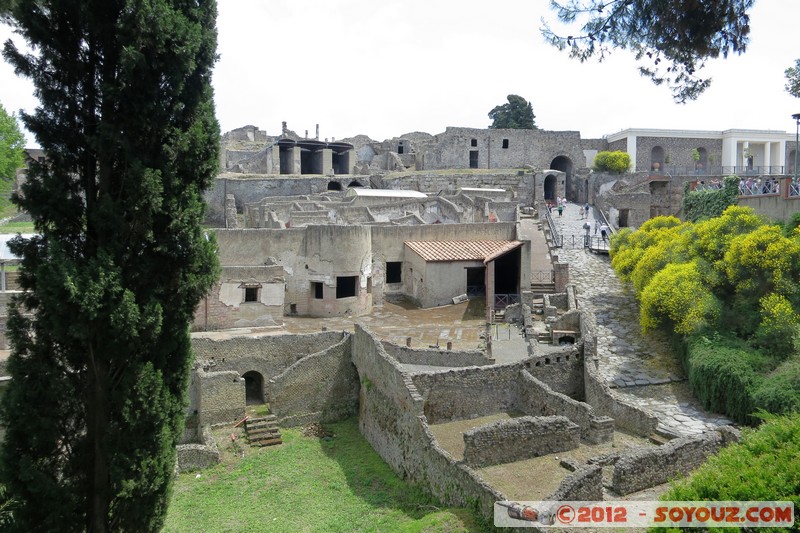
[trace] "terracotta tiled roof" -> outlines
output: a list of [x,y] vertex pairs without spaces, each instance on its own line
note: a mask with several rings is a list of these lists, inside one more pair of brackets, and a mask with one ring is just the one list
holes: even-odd
[[521,241],[504,241],[406,241],[405,245],[415,252],[426,261],[430,262],[441,261],[482,261],[489,257],[495,258],[522,245]]

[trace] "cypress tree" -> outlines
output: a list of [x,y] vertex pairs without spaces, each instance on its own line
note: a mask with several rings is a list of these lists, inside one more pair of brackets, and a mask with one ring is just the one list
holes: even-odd
[[6,41],[3,53],[18,73],[32,79],[41,105],[21,119],[48,155],[45,164],[32,164],[26,184],[14,201],[32,216],[38,236],[13,240],[12,251],[21,256],[20,281],[23,292],[10,307],[8,330],[13,348],[7,367],[13,379],[1,404],[7,432],[0,457],[0,476],[15,504],[13,529],[21,531],[157,531],[163,523],[175,461],[175,447],[182,430],[191,359],[189,327],[195,307],[218,273],[214,242],[203,236],[200,225],[205,210],[201,193],[212,181],[218,162],[219,127],[214,116],[211,72],[216,56],[216,3],[212,0],[21,0],[11,6],[12,23],[31,49],[28,54]]

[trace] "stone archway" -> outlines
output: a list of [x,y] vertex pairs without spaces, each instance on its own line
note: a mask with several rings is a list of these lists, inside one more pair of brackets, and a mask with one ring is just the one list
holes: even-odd
[[544,182],[544,201],[555,201],[556,197],[557,185],[557,178],[554,174],[550,174],[545,177]]
[[327,188],[328,191],[342,191],[342,187],[341,183],[334,181],[332,181],[328,183]]
[[568,200],[575,201],[577,200],[578,190],[575,183],[573,183],[573,162],[569,157],[562,155],[554,158],[550,164],[550,169],[564,172],[566,177],[564,195]]
[[363,187],[365,186],[358,181],[357,180],[353,180],[348,184],[348,188],[359,187]]
[[265,403],[264,396],[264,380],[262,374],[256,371],[248,371],[242,375],[245,381],[246,405],[256,405]]

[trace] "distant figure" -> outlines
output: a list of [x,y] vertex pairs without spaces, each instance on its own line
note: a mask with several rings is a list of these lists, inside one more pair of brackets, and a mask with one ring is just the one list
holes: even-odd
[[559,204],[557,208],[559,216],[560,217],[562,216],[563,210],[563,205]]
[[604,223],[600,228],[600,233],[602,238],[604,242],[607,241],[609,229],[609,227]]
[[590,211],[590,206],[588,202],[586,202],[584,206],[584,209],[587,217],[587,219]]
[[582,205],[579,210],[579,215],[580,219],[583,219],[584,217],[584,208]]

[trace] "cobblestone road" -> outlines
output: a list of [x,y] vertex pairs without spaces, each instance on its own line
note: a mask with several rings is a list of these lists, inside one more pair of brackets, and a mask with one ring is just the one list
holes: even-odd
[[[706,412],[691,393],[682,370],[666,339],[658,334],[642,334],[639,327],[639,307],[632,291],[617,278],[610,266],[608,255],[589,252],[582,247],[567,246],[557,250],[559,260],[570,264],[570,283],[575,286],[579,302],[597,333],[598,355],[600,359],[600,373],[617,392],[626,396],[632,402],[653,412],[659,419],[661,428],[679,435],[698,433],[717,425],[731,423],[726,417]],[[568,204],[561,218],[553,211],[556,229],[564,236],[567,243],[582,242],[584,219],[580,218],[578,204]],[[588,219],[592,227],[592,236],[596,225],[593,208]]]

